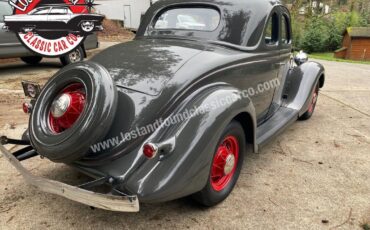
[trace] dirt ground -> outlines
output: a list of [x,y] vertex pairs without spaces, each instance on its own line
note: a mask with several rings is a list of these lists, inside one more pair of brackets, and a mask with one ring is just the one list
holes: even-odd
[[[229,198],[217,207],[207,209],[199,207],[187,198],[160,204],[142,204],[140,213],[116,213],[97,209],[93,210],[88,207],[57,196],[46,194],[26,185],[21,177],[4,158],[0,157],[0,229],[147,229],[281,229],[362,229],[362,225],[370,221],[370,66],[322,61],[327,70],[327,79],[325,88],[321,90],[316,112],[310,121],[297,122],[258,154],[249,154],[245,161],[242,173],[235,189]],[[21,112],[21,103],[24,99],[20,85],[20,80],[30,80],[43,83],[61,67],[56,60],[46,60],[40,67],[29,67],[17,61],[0,64],[0,134],[6,134],[12,137],[19,137],[27,125],[27,117]],[[46,160],[36,158],[24,163],[35,174],[75,184],[85,176],[65,166],[53,164]],[[103,48],[113,43],[103,43]]]

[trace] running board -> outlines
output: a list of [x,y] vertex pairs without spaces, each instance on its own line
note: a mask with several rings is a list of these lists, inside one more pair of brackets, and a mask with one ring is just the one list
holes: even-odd
[[257,144],[259,148],[264,145],[268,143],[269,141],[282,132],[290,125],[295,122],[298,118],[299,111],[292,109],[284,107],[280,107],[276,113],[269,119],[264,123],[257,128]]

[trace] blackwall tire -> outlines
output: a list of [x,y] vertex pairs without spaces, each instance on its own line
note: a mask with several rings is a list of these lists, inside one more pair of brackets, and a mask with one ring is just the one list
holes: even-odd
[[39,56],[30,56],[26,57],[21,57],[20,59],[27,64],[31,65],[35,65],[39,64],[42,60],[43,58]]
[[61,57],[60,60],[63,66],[66,66],[74,63],[79,62],[84,60],[84,51],[81,46],[80,46],[68,54],[64,56]]
[[[85,62],[70,65],[61,70],[48,81],[37,100],[30,118],[29,134],[32,145],[39,154],[55,162],[70,163],[82,159],[89,151],[91,145],[102,141],[107,134],[111,126],[116,113],[117,103],[117,91],[114,83],[108,72],[104,67],[92,62]],[[49,122],[50,108],[51,104],[60,92],[68,85],[76,83],[82,83],[86,91],[86,104],[83,111],[77,121],[68,129],[60,133],[55,133],[52,129]]]
[[219,189],[215,190],[215,186],[212,181],[212,165],[211,168],[209,178],[205,187],[199,192],[193,195],[192,198],[200,204],[204,206],[209,207],[214,206],[226,199],[232,191],[239,177],[242,167],[246,150],[246,141],[244,132],[242,127],[239,122],[233,121],[226,128],[223,133],[218,143],[217,142],[216,152],[213,158],[212,164],[213,164],[217,155],[218,148],[226,138],[230,137],[234,137],[237,141],[238,145],[238,158],[235,164],[235,170],[230,179],[229,182],[220,187]]
[[26,141],[30,141],[29,134],[29,129],[27,129],[22,135],[21,140]]

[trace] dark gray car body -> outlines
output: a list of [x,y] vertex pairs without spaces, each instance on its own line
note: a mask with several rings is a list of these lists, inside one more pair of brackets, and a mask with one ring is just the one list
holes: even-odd
[[[288,10],[278,2],[263,0],[243,1],[239,0],[225,1],[209,0],[197,1],[163,0],[153,5],[145,15],[134,41],[112,47],[95,56],[92,61],[106,68],[116,83],[118,91],[118,108],[114,124],[105,140],[153,123],[159,119],[165,120],[172,116],[194,108],[198,108],[231,95],[239,95],[248,88],[256,88],[261,83],[275,79],[281,83],[279,87],[205,112],[178,123],[158,128],[152,133],[119,144],[96,154],[92,153],[72,165],[85,173],[97,178],[107,176],[115,178],[115,188],[126,193],[137,195],[142,202],[162,202],[189,195],[201,190],[208,180],[212,159],[218,141],[225,127],[233,120],[237,120],[243,125],[248,143],[252,145],[255,152],[301,116],[308,108],[314,87],[319,84],[321,88],[324,84],[324,67],[318,63],[308,62],[299,66],[293,66],[291,60],[291,42],[283,44],[281,40],[274,46],[267,46],[264,41],[264,29],[272,12],[289,16]],[[214,7],[221,12],[221,23],[215,31],[209,32],[173,30],[160,31],[150,28],[156,15],[168,7],[176,7],[186,5]],[[149,142],[163,147],[162,152],[153,159],[146,159],[142,153],[142,145]]]
[[[298,66],[293,65],[291,59],[291,41],[283,43],[279,33],[279,41],[272,46],[265,43],[264,33],[270,14],[275,13],[280,17],[285,14],[289,19],[289,11],[278,2],[266,0],[232,0],[228,1],[208,0],[197,1],[163,0],[154,4],[145,15],[134,41],[114,46],[98,54],[91,61],[95,63],[79,63],[81,68],[88,69],[90,73],[102,73],[95,68],[108,70],[103,74],[109,74],[114,80],[118,93],[118,106],[113,124],[104,140],[117,137],[154,123],[158,120],[164,121],[176,115],[193,109],[199,115],[168,125],[163,125],[151,132],[111,146],[100,151],[87,153],[85,157],[70,165],[95,178],[113,178],[112,182],[115,189],[129,195],[137,195],[141,202],[162,202],[186,196],[200,191],[206,184],[209,177],[212,159],[218,142],[225,128],[231,121],[235,120],[241,123],[246,135],[246,140],[253,148],[254,152],[281,132],[308,110],[311,95],[316,85],[324,86],[324,67],[316,62],[308,62]],[[210,32],[175,30],[156,30],[152,28],[153,22],[158,14],[169,7],[185,6],[213,7],[221,13],[221,22],[215,31]],[[201,108],[231,96],[239,97],[246,90],[276,79],[280,82],[279,87],[246,97],[241,97],[231,103],[222,104],[213,109],[197,111]],[[143,143],[154,143],[161,148],[159,152],[152,160],[147,158],[142,154]],[[77,66],[68,66],[60,73],[73,71]]]

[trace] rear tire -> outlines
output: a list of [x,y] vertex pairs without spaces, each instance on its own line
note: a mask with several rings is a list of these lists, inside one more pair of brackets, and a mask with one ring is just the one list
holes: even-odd
[[84,59],[84,50],[81,48],[83,47],[79,47],[77,48],[68,54],[60,58],[61,63],[65,66],[71,64],[85,60]]
[[22,135],[21,140],[26,141],[30,141],[29,134],[29,129],[27,129]]
[[[55,162],[66,163],[70,163],[79,160],[88,154],[92,145],[100,142],[108,133],[113,123],[116,112],[118,97],[117,90],[113,80],[105,68],[95,63],[86,62],[84,65],[77,64],[73,64],[64,68],[57,73],[47,82],[37,100],[30,117],[29,133],[31,144],[39,154]],[[82,112],[72,126],[58,133],[51,124],[51,108],[52,104],[65,88],[74,84],[82,84],[84,89],[83,91],[86,96],[86,102]]]
[[315,110],[316,104],[317,104],[317,100],[319,95],[319,84],[317,84],[314,89],[313,94],[312,92],[310,104],[308,109],[303,115],[299,117],[299,120],[307,120],[311,118]]
[[[199,192],[193,195],[192,198],[199,203],[205,206],[210,207],[216,205],[226,199],[232,191],[238,179],[243,164],[244,156],[246,149],[246,141],[244,131],[240,123],[233,121],[225,129],[215,149],[215,154],[214,154],[210,171],[209,178],[205,187]],[[232,154],[234,158],[234,164],[230,165],[227,162],[222,168],[223,162],[221,161],[221,165],[218,159],[224,159],[226,163],[229,158],[230,154]],[[222,149],[226,146],[227,154],[223,156],[221,152],[226,149]]]
[[20,59],[27,64],[32,65],[36,65],[40,63],[43,58],[39,56],[29,56],[27,57],[21,57]]

